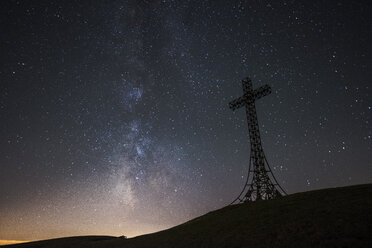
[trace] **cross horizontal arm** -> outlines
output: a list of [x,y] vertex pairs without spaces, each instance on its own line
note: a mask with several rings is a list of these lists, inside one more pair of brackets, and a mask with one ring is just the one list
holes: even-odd
[[265,96],[270,94],[271,92],[271,87],[269,85],[265,85],[255,90],[254,91],[253,95],[254,95],[255,100],[257,100]]
[[[230,102],[229,105],[230,109],[235,110],[243,106],[247,103],[248,99],[252,99],[252,95],[246,94]],[[257,100],[271,93],[271,89],[270,86],[266,85],[263,86],[253,91],[253,94],[254,100]]]
[[230,102],[229,101],[229,105],[230,109],[235,110],[245,105],[246,101],[246,97],[245,96],[241,96],[243,97],[240,97]]

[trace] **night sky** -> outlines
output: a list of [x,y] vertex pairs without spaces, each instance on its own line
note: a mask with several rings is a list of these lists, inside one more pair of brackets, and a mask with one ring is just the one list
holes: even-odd
[[227,103],[242,95],[241,79],[248,76],[252,79],[254,88],[267,84],[272,87],[272,94],[258,100],[256,104],[264,151],[278,181],[288,193],[372,182],[372,52],[372,8],[367,1],[236,1],[2,1],[0,9],[1,36],[0,83],[0,239],[17,240],[33,240],[76,235],[122,235],[133,236],[168,228],[210,211],[226,206],[236,197],[244,185],[250,153],[247,123],[244,108],[231,112]]

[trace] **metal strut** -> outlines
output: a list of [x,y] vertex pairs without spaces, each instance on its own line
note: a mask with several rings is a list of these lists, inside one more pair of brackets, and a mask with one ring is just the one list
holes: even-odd
[[[241,203],[246,201],[244,193],[248,187],[250,188],[252,184],[248,183],[250,177],[252,170],[251,172],[252,159],[250,158],[249,166],[246,180],[244,186],[242,190],[238,195],[229,205],[232,205],[236,203]],[[278,187],[282,193],[282,195],[287,195],[286,191],[284,190],[278,182],[274,174],[272,173],[271,168],[265,156],[265,161],[267,165],[270,170],[270,173],[275,182],[275,184],[272,184]]]
[[248,182],[251,170],[250,171],[251,167],[251,157],[250,159],[248,173],[246,180],[246,181],[242,190],[239,194],[238,197],[233,200],[229,205],[231,205],[235,203],[236,203],[237,200],[239,200],[239,202],[243,202],[243,200],[241,198],[242,194],[244,193],[247,186],[248,186]]

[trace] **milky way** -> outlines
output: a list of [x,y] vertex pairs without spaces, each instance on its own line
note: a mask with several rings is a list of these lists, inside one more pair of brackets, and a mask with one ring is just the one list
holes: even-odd
[[250,151],[245,110],[231,112],[227,103],[242,94],[241,81],[246,76],[251,77],[255,88],[268,84],[274,92],[256,103],[264,151],[276,177],[288,193],[331,187],[372,182],[371,71],[372,18],[370,4],[350,1],[265,1],[259,3],[219,1],[114,1],[89,3],[50,1],[46,3],[7,1],[1,5],[0,124],[0,239],[31,240],[74,235],[100,234],[133,236],[170,227],[230,203],[240,191],[245,181]]

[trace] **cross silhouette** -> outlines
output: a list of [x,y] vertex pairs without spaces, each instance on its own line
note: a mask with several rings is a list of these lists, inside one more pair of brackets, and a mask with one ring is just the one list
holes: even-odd
[[[259,129],[255,101],[271,93],[271,88],[267,85],[262,86],[257,89],[253,90],[252,81],[248,77],[242,80],[243,88],[243,96],[240,97],[230,102],[229,107],[233,110],[235,110],[245,106],[246,110],[251,148],[250,161],[247,180],[243,189],[239,196],[231,203],[239,202],[273,199],[282,195],[277,188],[281,189],[285,195],[286,193],[280,186],[275,178],[265,157],[262,146]],[[250,177],[251,173],[253,174],[252,180]],[[273,180],[270,180],[270,174]],[[253,171],[251,166],[253,163]]]

